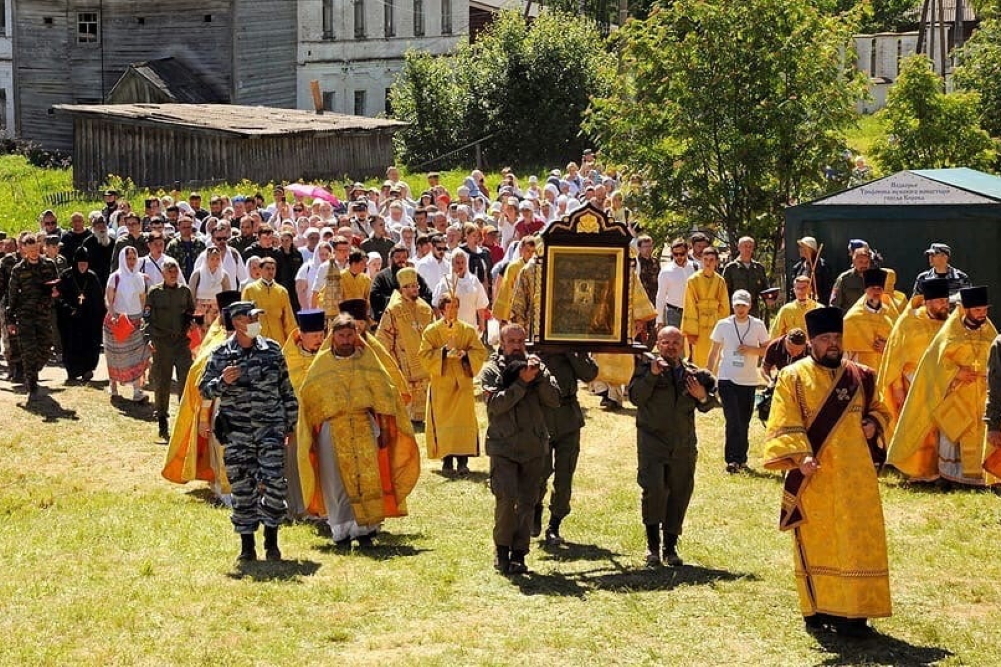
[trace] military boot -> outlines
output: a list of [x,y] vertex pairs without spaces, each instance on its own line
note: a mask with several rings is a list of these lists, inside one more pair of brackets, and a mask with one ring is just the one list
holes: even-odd
[[282,561],[282,555],[278,545],[278,527],[269,527],[265,526],[264,531],[264,544],[266,559],[269,561]]
[[677,546],[678,536],[664,532],[664,538],[663,559],[670,567],[678,567],[683,565],[683,561],[677,552]]
[[510,566],[510,548],[505,546],[497,546],[494,566],[497,571],[502,574],[507,574]]
[[560,517],[551,516],[550,521],[545,533],[545,541],[548,546],[559,546],[565,542],[560,534],[560,529],[562,518]]
[[531,532],[531,537],[537,537],[541,535],[542,529],[542,522],[543,506],[539,504],[534,507],[534,508]]
[[512,548],[510,562],[508,569],[508,574],[524,574],[529,571],[525,561],[528,551],[514,550]]
[[168,418],[166,414],[158,415],[158,421],[159,435],[160,439],[165,440],[169,440],[170,435],[169,428]]
[[249,562],[257,560],[255,538],[254,533],[240,534],[242,547],[237,561],[244,562]]
[[660,547],[660,528],[658,524],[645,524],[647,543],[647,550],[645,556],[645,561],[648,566],[657,566],[661,564]]

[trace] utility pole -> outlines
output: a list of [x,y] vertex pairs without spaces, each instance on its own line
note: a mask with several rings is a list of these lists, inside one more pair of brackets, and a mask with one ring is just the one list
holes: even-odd
[[628,18],[628,0],[619,0],[618,24],[620,28],[624,25]]

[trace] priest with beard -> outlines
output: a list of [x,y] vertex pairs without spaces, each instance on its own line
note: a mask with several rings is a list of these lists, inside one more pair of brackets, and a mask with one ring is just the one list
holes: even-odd
[[875,371],[842,357],[843,311],[832,307],[816,309],[806,314],[811,350],[810,356],[785,367],[778,376],[764,446],[765,468],[785,471],[779,529],[792,532],[795,575],[801,610],[808,632],[833,632],[852,638],[869,636],[873,632],[866,619],[891,616],[886,538],[878,482],[869,447],[887,430],[890,415],[875,393]]
[[909,389],[914,380],[918,365],[924,353],[949,316],[950,311],[949,292],[950,281],[946,279],[935,279],[923,282],[925,291],[923,305],[908,309],[897,319],[886,342],[879,369],[877,390],[882,400],[891,413],[894,426],[898,419]]
[[405,516],[407,512],[406,499],[416,484],[420,473],[420,458],[412,427],[403,400],[385,369],[368,344],[359,337],[353,317],[342,313],[331,322],[330,348],[321,350],[311,365],[299,390],[300,411],[297,435],[297,454],[302,495],[309,514],[327,518],[335,545],[349,549],[354,539],[360,547],[371,546],[373,538],[386,518]]
[[89,264],[89,269],[94,272],[103,288],[107,283],[110,274],[115,240],[109,232],[106,219],[100,216],[94,216],[91,222],[91,234],[82,244],[88,250]]
[[959,289],[961,303],[938,332],[921,360],[901,412],[887,455],[887,462],[915,481],[942,481],[947,485],[953,483],[971,486],[991,486],[999,484],[1001,480],[984,470],[986,425],[983,419],[987,395],[987,368],[991,345],[998,332],[988,317],[988,292],[986,286]]

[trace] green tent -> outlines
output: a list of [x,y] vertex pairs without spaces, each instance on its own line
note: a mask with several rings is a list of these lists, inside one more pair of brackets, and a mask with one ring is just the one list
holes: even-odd
[[883,256],[882,266],[896,270],[898,277],[897,288],[911,297],[915,276],[929,267],[924,251],[934,242],[946,243],[952,248],[951,264],[967,273],[975,285],[989,285],[992,304],[1001,305],[1001,177],[966,168],[927,170],[907,170],[837,193],[787,209],[785,217],[785,246],[788,272],[799,257],[796,240],[811,235],[824,245],[822,256],[831,268],[833,278],[850,267],[848,245],[851,239],[864,239]]

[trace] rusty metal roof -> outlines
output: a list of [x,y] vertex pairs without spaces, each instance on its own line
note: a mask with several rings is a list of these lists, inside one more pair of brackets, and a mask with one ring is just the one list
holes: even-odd
[[306,110],[220,104],[155,104],[71,105],[54,105],[57,111],[72,115],[134,124],[149,125],[168,128],[181,128],[245,136],[254,136],[337,133],[355,131],[376,131],[393,130],[407,125],[399,121],[325,112],[321,114]]

